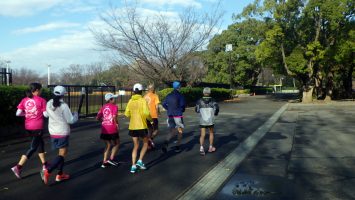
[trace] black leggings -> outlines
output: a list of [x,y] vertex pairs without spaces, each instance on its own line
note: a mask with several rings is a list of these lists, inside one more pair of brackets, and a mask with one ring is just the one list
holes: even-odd
[[43,135],[42,130],[38,130],[34,131],[27,131],[31,136],[32,134],[32,140],[30,148],[26,153],[26,157],[29,159],[33,154],[35,152],[38,150],[38,153],[44,153],[44,142],[42,137]]

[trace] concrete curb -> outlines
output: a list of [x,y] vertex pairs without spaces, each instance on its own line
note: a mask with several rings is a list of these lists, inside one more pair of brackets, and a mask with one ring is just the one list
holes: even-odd
[[236,169],[240,164],[248,155],[255,147],[258,143],[277,121],[282,114],[288,107],[288,103],[283,106],[276,112],[261,126],[252,134],[246,139],[227,156],[207,173],[202,177],[192,186],[176,199],[183,200],[189,200],[193,199],[195,200],[210,199],[228,179],[233,174]]

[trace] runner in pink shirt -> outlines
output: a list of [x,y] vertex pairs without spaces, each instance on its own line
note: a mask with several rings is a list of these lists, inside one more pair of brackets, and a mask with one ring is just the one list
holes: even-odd
[[45,159],[44,149],[43,132],[44,116],[46,112],[46,100],[45,100],[39,96],[41,92],[42,86],[40,83],[31,83],[27,92],[26,93],[26,97],[20,103],[17,108],[16,116],[25,116],[25,129],[28,135],[32,137],[32,140],[30,148],[26,153],[22,155],[18,164],[11,168],[17,178],[21,178],[22,167],[29,158],[38,150],[38,154],[41,161],[43,165],[43,171],[46,167],[47,163]]
[[[105,168],[108,166],[118,166],[118,163],[114,161],[114,159],[119,148],[120,140],[119,142],[118,125],[118,107],[115,103],[115,98],[119,97],[118,96],[111,93],[108,93],[105,95],[105,99],[107,103],[100,109],[97,115],[97,119],[101,121],[102,123],[101,130],[101,134],[100,138],[104,141],[105,145],[103,163],[100,167]],[[110,158],[109,157],[108,159],[109,155],[111,149],[111,153]],[[112,145],[112,150],[111,148]]]

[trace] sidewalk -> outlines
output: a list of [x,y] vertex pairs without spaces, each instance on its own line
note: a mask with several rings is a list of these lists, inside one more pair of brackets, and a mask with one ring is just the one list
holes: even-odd
[[213,199],[260,199],[329,199],[336,200],[355,199],[355,193],[354,189],[355,181],[355,107],[353,102],[334,102],[334,103],[318,105],[316,104],[309,105],[295,104],[290,104],[288,108],[251,153],[242,163],[237,170],[235,175],[231,178]]

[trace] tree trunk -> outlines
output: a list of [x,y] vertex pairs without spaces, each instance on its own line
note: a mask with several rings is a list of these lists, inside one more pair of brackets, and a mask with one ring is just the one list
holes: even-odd
[[314,86],[304,86],[302,98],[302,103],[312,103],[313,101],[313,96]]
[[354,67],[355,66],[351,65],[345,76],[343,80],[343,83],[345,91],[346,98],[352,98],[352,91],[353,93],[352,86],[353,86],[352,83],[352,76]]
[[324,100],[324,101],[329,102],[332,100],[333,88],[334,85],[333,80],[333,73],[331,72],[328,73],[326,88],[326,96]]

